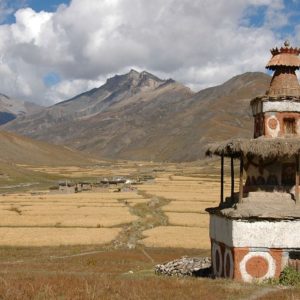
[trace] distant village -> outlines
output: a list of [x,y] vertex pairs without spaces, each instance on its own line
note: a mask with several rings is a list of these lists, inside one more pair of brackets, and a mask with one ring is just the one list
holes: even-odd
[[59,181],[55,186],[50,187],[51,193],[73,193],[84,192],[94,190],[100,191],[101,189],[110,190],[113,192],[127,192],[136,191],[135,186],[143,184],[147,182],[151,182],[156,178],[151,175],[140,175],[135,177],[128,177],[120,176],[108,177],[100,178],[99,180],[89,181],[81,181],[67,180],[69,179]]

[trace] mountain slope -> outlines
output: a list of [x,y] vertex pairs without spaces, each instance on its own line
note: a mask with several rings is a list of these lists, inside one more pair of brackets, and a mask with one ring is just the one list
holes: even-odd
[[[86,92],[71,99],[57,104],[45,109],[41,112],[28,116],[23,116],[8,124],[4,128],[10,130],[38,139],[50,141],[57,143],[68,144],[70,140],[77,139],[78,136],[86,137],[89,141],[95,137],[85,130],[91,126],[102,126],[103,122],[106,124],[111,122],[110,118],[110,114],[114,115],[119,112],[126,111],[127,107],[133,107],[136,105],[146,105],[156,99],[163,101],[173,101],[186,98],[193,94],[188,88],[171,80],[164,81],[145,71],[140,73],[132,69],[128,74],[122,75],[117,75],[107,80],[105,84],[99,88]],[[95,116],[100,123],[95,125],[94,120]],[[82,143],[79,142],[76,148],[82,148]],[[84,128],[80,123],[85,123]]]
[[203,146],[213,140],[220,140],[236,136],[252,136],[252,118],[249,106],[250,100],[254,97],[265,93],[270,81],[270,77],[263,73],[246,73],[235,77],[221,85],[193,93],[186,87],[172,80],[162,80],[146,72],[139,73],[133,70],[127,74],[113,77],[106,82],[103,86],[46,109],[42,113],[20,118],[7,124],[5,128],[39,139],[43,139],[95,154],[102,157],[143,160],[189,161],[203,157]]
[[0,94],[0,125],[4,124],[10,121],[15,119],[16,117],[21,115],[25,115],[38,112],[42,109],[42,107],[33,103],[18,100],[10,98],[4,94]]
[[0,151],[1,155],[0,162],[5,163],[14,164],[37,165],[59,166],[64,165],[77,165],[81,163],[86,163],[89,161],[85,156],[78,152],[61,146],[52,145],[44,142],[33,140],[29,138],[18,135],[10,132],[0,131]]

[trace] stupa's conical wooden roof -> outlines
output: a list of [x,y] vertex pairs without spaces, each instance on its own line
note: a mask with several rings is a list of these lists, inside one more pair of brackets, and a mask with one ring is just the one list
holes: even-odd
[[300,97],[300,86],[295,71],[300,68],[300,59],[299,57],[300,49],[291,47],[288,41],[284,42],[284,47],[271,49],[272,57],[265,68],[275,71],[268,90],[266,94],[269,96],[274,97],[289,96]]
[[299,69],[300,65],[300,59],[299,57],[300,49],[298,48],[289,47],[289,43],[287,40],[284,44],[284,47],[271,49],[272,57],[268,63],[266,67],[267,68],[271,70],[276,70],[278,66],[279,67],[291,67],[297,69]]

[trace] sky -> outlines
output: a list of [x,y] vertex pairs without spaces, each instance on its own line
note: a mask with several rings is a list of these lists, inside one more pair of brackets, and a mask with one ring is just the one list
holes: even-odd
[[276,46],[280,47],[287,38],[293,47],[300,46],[300,0],[138,0],[0,0],[0,92],[11,97],[33,102],[43,105],[51,105],[103,84],[108,77],[129,72],[132,68],[139,71],[146,70],[164,79],[171,78],[188,86],[195,91],[222,83],[234,76],[249,71],[265,71],[265,66],[270,57],[270,49]]

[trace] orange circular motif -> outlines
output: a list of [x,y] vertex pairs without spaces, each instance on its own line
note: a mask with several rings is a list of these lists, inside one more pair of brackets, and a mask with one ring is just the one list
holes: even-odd
[[268,123],[268,127],[273,130],[277,128],[278,122],[275,118],[270,118],[272,119],[269,119]]
[[264,258],[260,256],[254,256],[247,261],[246,266],[246,272],[254,278],[260,278],[267,274],[269,267],[268,261]]

